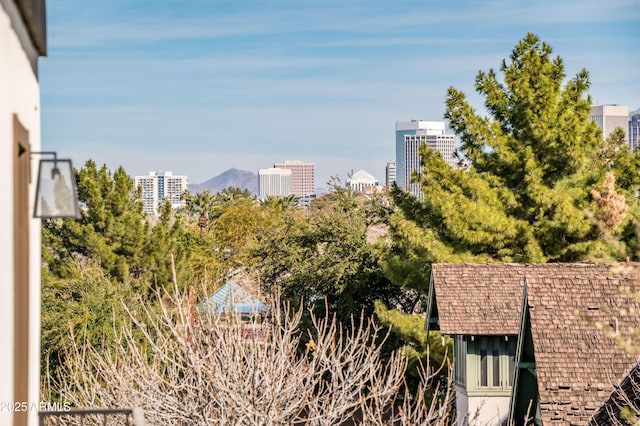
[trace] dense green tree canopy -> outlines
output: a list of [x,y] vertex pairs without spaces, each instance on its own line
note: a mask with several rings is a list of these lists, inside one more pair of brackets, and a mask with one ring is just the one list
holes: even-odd
[[391,307],[402,312],[412,312],[421,298],[418,293],[405,291],[390,281],[385,273],[377,245],[373,243],[372,230],[380,226],[382,209],[380,199],[369,199],[334,181],[331,191],[313,200],[307,213],[303,214],[300,209],[288,207],[286,201],[278,202],[271,200],[263,204],[264,216],[273,218],[257,240],[253,254],[262,281],[267,291],[281,294],[283,298],[295,304],[300,303],[320,315],[334,315],[347,328],[351,326],[353,317],[376,315],[377,322],[391,329],[391,335],[385,343],[385,354],[401,348],[409,358],[408,383],[417,384],[417,362],[425,364],[429,353],[426,343],[431,343],[432,362],[438,365],[444,360],[445,350],[441,345],[441,337],[436,331],[427,338],[423,331],[423,318],[418,315],[404,314],[386,308]]
[[133,196],[133,181],[122,168],[118,168],[113,174],[104,166],[99,169],[91,159],[78,171],[77,182],[78,195],[82,206],[82,218],[78,220],[53,220],[43,221],[43,256],[46,266],[60,276],[64,278],[68,266],[74,258],[92,259],[99,263],[109,276],[119,280],[127,280],[131,275],[138,276],[145,267],[141,262],[143,249],[150,236],[150,230],[143,220],[142,204]]
[[[398,209],[390,219],[392,244],[386,261],[390,274],[396,282],[412,287],[424,289],[428,281],[429,264],[434,262],[486,261],[525,262],[573,261],[636,257],[636,248],[633,218],[637,216],[638,207],[635,192],[640,180],[639,156],[620,144],[620,133],[613,135],[605,142],[597,125],[589,119],[591,100],[587,93],[590,84],[587,71],[583,70],[566,82],[563,62],[560,57],[552,57],[552,48],[533,34],[529,34],[515,46],[510,58],[501,64],[502,82],[495,70],[479,71],[476,80],[476,90],[485,100],[486,116],[474,110],[460,90],[450,88],[447,95],[445,117],[461,140],[460,155],[462,167],[450,167],[436,151],[421,147],[422,174],[412,176],[420,185],[423,195],[420,201],[396,188],[393,192]],[[612,172],[618,180],[614,190],[625,197],[630,210],[614,229],[608,229],[598,221],[598,209],[591,192],[602,188],[607,170]]]
[[272,290],[281,291],[284,297],[295,302],[301,301],[307,306],[323,312],[327,301],[329,311],[336,314],[340,320],[348,324],[351,315],[359,316],[363,312],[368,315],[373,313],[375,299],[382,299],[386,303],[395,305],[404,302],[400,289],[386,278],[374,246],[367,241],[367,230],[373,223],[368,200],[344,187],[336,186],[330,192],[313,201],[307,214],[302,214],[299,208],[283,207],[280,203],[268,202],[263,207],[279,213],[280,220],[271,222],[271,226],[265,229],[256,246],[254,254],[263,282]]

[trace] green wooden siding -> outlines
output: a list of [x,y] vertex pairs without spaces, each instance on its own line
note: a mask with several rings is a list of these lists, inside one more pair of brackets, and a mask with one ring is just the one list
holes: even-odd
[[459,335],[454,337],[454,372],[456,384],[466,390],[467,395],[510,395],[516,365],[515,361],[517,336],[465,336]]

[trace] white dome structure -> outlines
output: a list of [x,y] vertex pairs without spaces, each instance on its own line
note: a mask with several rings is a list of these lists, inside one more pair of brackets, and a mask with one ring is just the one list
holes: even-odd
[[365,192],[368,188],[380,186],[379,181],[373,176],[367,172],[361,169],[355,173],[346,180],[346,185],[354,190],[361,192]]

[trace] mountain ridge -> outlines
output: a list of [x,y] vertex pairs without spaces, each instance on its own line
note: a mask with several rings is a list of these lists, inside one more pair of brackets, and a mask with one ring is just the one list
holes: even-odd
[[217,193],[228,187],[236,187],[242,190],[246,189],[256,196],[259,192],[259,182],[257,174],[246,170],[242,170],[234,168],[230,168],[204,182],[195,184],[188,184],[189,191],[197,193],[207,190],[213,194]]

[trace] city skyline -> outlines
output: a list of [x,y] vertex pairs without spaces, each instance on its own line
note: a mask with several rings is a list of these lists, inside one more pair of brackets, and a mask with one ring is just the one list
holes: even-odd
[[498,69],[502,60],[508,58],[514,45],[529,32],[534,32],[564,59],[567,79],[585,67],[592,77],[590,93],[595,104],[626,104],[631,112],[640,106],[640,81],[636,78],[639,47],[635,39],[640,12],[635,1],[613,1],[606,4],[583,0],[518,4],[504,1],[455,3],[401,1],[390,4],[363,2],[239,2],[97,1],[84,8],[69,0],[59,0],[48,4],[49,53],[40,63],[43,148],[72,158],[77,168],[90,158],[113,169],[121,164],[132,177],[153,170],[174,170],[189,176],[192,183],[201,183],[231,167],[256,172],[286,157],[316,163],[316,186],[323,186],[329,178],[363,168],[379,179],[384,176],[386,162],[395,157],[394,122],[415,119],[442,121],[447,87],[453,86],[464,91],[473,107],[482,112],[483,106],[473,87],[478,70]]

